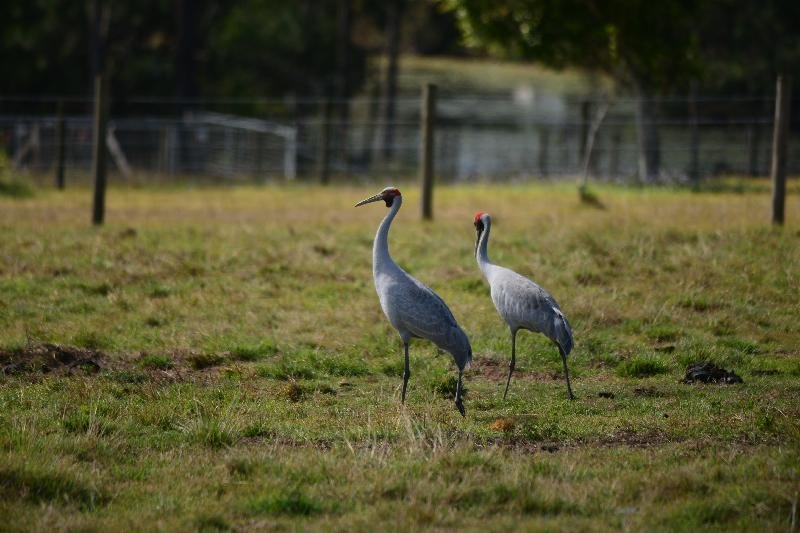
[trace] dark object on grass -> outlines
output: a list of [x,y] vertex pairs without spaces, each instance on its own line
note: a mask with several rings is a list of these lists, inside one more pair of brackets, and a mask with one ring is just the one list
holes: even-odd
[[726,384],[743,383],[742,378],[733,372],[721,368],[709,362],[703,362],[690,365],[687,370],[686,375],[682,382],[688,384],[697,382],[708,383],[721,383]]
[[78,370],[90,373],[95,373],[102,370],[101,362],[104,357],[103,353],[90,349],[47,343],[42,343],[7,352],[0,350],[0,373],[8,375],[29,372],[38,372],[47,373],[51,372],[71,374]]
[[602,398],[614,399],[615,397],[614,393],[606,391],[602,391],[598,393],[598,396]]

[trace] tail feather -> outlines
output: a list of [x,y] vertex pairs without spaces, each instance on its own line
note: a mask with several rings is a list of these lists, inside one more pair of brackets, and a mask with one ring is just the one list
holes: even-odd
[[573,336],[571,327],[568,321],[561,311],[557,309],[554,309],[556,316],[554,320],[554,339],[563,352],[565,356],[569,355],[573,348]]

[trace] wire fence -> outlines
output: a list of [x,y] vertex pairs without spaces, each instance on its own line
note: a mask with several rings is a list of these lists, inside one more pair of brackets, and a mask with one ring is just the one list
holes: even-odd
[[[442,95],[436,104],[435,173],[444,182],[551,179],[579,176],[586,172],[594,179],[618,182],[639,181],[644,150],[657,151],[655,181],[670,183],[688,182],[694,175],[707,179],[724,174],[765,175],[769,173],[774,101],[770,98],[663,98],[650,101],[655,112],[650,116],[641,116],[642,101],[632,98],[572,97],[524,89],[502,94]],[[386,121],[386,99],[362,97],[346,101],[303,99],[215,99],[186,101],[167,98],[146,98],[117,101],[112,105],[107,140],[112,180],[206,180],[235,183],[252,181],[315,180],[325,171],[335,180],[368,180],[417,174],[420,137],[420,99],[399,98],[391,121]],[[53,171],[62,141],[68,183],[87,179],[91,167],[92,141],[91,98],[71,97],[0,97],[0,146],[15,169],[39,175]],[[800,172],[800,139],[790,134],[787,169],[791,175]],[[657,136],[645,147],[642,140],[647,127]],[[59,137],[59,121],[64,127],[63,137]],[[586,143],[593,130],[593,142]]]

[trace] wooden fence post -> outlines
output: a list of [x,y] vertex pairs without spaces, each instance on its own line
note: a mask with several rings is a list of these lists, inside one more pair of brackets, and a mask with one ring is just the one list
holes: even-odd
[[689,176],[692,187],[695,191],[699,190],[700,186],[699,153],[699,118],[697,101],[698,97],[698,87],[697,83],[694,79],[690,84],[688,107],[689,114],[690,136],[690,149]]
[[790,112],[791,90],[791,79],[784,75],[779,75],[777,79],[774,123],[771,172],[772,186],[772,223],[782,225],[784,220],[786,178],[786,157]]
[[422,218],[430,221],[433,217],[432,203],[434,172],[434,147],[436,108],[436,84],[426,84],[423,88],[421,107],[420,165],[420,169],[422,185]]
[[57,105],[56,140],[56,147],[57,151],[56,158],[56,185],[59,190],[65,189],[65,133],[66,129],[65,127],[64,108],[63,101],[59,101]]
[[95,93],[93,127],[93,146],[92,150],[93,156],[92,170],[94,181],[94,193],[92,221],[94,225],[100,225],[104,222],[106,180],[106,143],[107,121],[107,95],[105,75],[101,73],[95,76]]

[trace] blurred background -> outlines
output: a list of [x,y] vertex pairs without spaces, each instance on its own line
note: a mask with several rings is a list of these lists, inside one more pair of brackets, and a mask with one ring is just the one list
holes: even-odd
[[[434,155],[436,178],[446,182],[543,180],[588,175],[597,180],[627,183],[710,183],[720,175],[768,176],[777,75],[797,72],[800,65],[800,3],[793,1],[634,1],[392,0],[169,0],[109,1],[5,0],[0,25],[0,163],[11,173],[49,184],[61,160],[67,183],[90,183],[96,78],[102,74],[106,83],[108,118],[106,141],[111,182],[181,182],[374,181],[415,176],[419,164],[421,88],[427,82],[437,84]],[[800,172],[799,143],[790,125],[787,155],[788,173]],[[796,124],[800,105],[792,105],[790,124]]]

